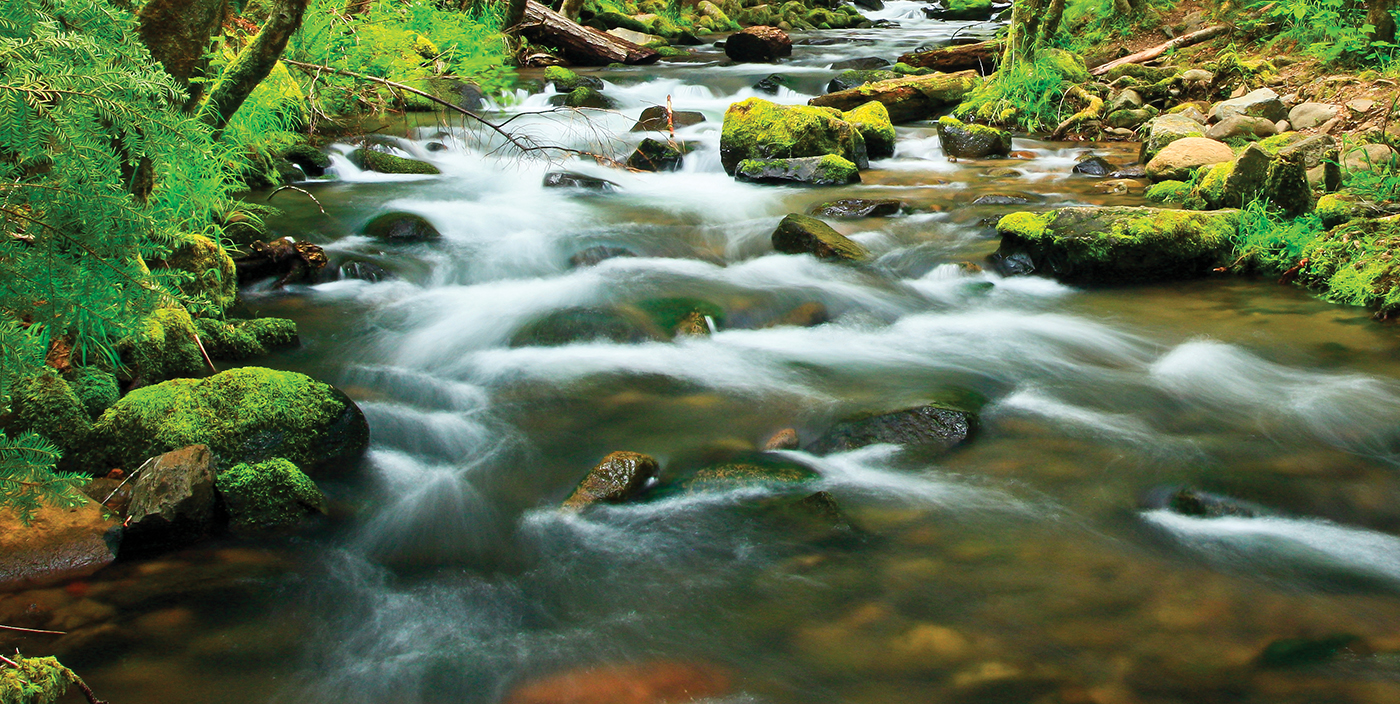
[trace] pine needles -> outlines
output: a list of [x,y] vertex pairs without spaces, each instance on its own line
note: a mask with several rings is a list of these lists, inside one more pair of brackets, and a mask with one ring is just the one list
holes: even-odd
[[89,499],[79,491],[79,485],[87,479],[79,474],[54,471],[61,452],[41,436],[32,432],[22,434],[12,440],[0,431],[0,505],[16,513],[23,524],[28,525],[43,504],[67,509],[84,505]]

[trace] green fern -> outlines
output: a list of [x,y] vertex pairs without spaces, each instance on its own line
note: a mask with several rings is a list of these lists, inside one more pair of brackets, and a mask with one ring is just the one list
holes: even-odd
[[80,486],[88,479],[80,474],[54,471],[61,454],[59,450],[38,434],[29,431],[11,440],[0,431],[0,505],[16,513],[26,526],[32,520],[35,512],[45,505],[63,508],[73,508],[86,504],[89,499],[81,493]]

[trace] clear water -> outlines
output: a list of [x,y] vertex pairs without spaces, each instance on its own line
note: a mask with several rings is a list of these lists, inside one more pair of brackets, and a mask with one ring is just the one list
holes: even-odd
[[[890,57],[968,26],[922,20],[916,2],[889,3],[902,29],[821,33],[850,42],[797,48],[790,64],[726,66],[714,49],[686,62],[599,71],[620,112],[519,117],[512,126],[540,141],[622,156],[643,134],[626,132],[644,106],[666,102],[709,118],[677,135],[700,145],[677,174],[633,174],[574,161],[566,167],[616,181],[619,192],[589,195],[541,188],[546,162],[482,154],[496,146],[450,119],[397,128],[405,152],[441,166],[443,177],[393,177],[359,172],[338,158],[334,178],[308,185],[331,215],[284,192],[274,230],[322,243],[334,259],[368,258],[398,274],[391,282],[344,281],[247,296],[251,312],[297,319],[304,346],[254,363],[304,371],[344,387],[369,415],[374,437],[361,480],[328,485],[336,517],[323,531],[261,545],[209,545],[157,560],[122,563],[83,585],[0,597],[0,615],[47,614],[72,635],[24,647],[56,650],[113,702],[497,702],[531,678],[590,665],[666,661],[712,664],[730,675],[730,702],[1095,702],[1381,703],[1400,701],[1393,660],[1380,656],[1296,671],[1261,670],[1253,659],[1273,639],[1357,634],[1379,651],[1400,650],[1400,481],[1400,337],[1362,310],[1334,306],[1270,282],[1229,279],[1096,291],[964,270],[997,247],[990,221],[1014,208],[971,205],[983,193],[1028,193],[1040,204],[1141,204],[1140,196],[1099,194],[1096,180],[1069,174],[1076,157],[1089,149],[1126,165],[1134,146],[1015,142],[1036,159],[949,163],[929,125],[902,126],[897,156],[875,163],[860,185],[823,190],[742,185],[722,174],[716,150],[722,111],[772,71],[796,76],[799,88],[776,99],[799,104],[831,77],[830,62],[861,56]],[[869,539],[857,545],[816,545],[745,510],[763,490],[697,495],[568,515],[554,509],[600,456],[622,449],[654,454],[670,472],[722,451],[754,448],[784,426],[811,440],[842,415],[910,406],[951,388],[986,396],[981,435],[966,449],[931,462],[883,445],[823,458],[801,455]],[[510,347],[513,333],[550,310],[671,296],[707,299],[727,312],[716,335],[667,343]],[[832,223],[876,253],[877,265],[860,270],[772,252],[767,239],[780,217],[838,197],[896,197],[909,204],[910,216]],[[1150,489],[1186,483],[1272,507],[1271,518],[1194,519],[1138,507]],[[422,214],[444,234],[439,243],[387,246],[357,234],[369,219],[389,210]],[[833,320],[817,327],[763,327],[763,322],[815,301]],[[641,255],[571,269],[569,257],[592,245],[624,246]],[[504,108],[504,115],[543,109],[547,94]]]

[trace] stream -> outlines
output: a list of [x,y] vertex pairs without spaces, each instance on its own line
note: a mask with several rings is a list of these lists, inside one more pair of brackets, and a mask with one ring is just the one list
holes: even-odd
[[[1075,204],[1143,205],[1141,193],[1104,193],[1101,179],[1070,174],[1077,158],[1091,151],[1120,166],[1134,162],[1137,144],[1014,142],[1035,159],[949,162],[930,122],[899,127],[898,151],[843,188],[788,188],[739,183],[722,172],[717,148],[724,109],[752,95],[795,105],[822,91],[837,60],[897,54],[991,26],[923,20],[919,3],[897,0],[870,17],[901,22],[901,28],[795,34],[794,56],[782,65],[728,65],[717,48],[651,67],[581,70],[605,80],[619,111],[520,115],[510,127],[538,141],[623,156],[646,134],[627,131],[647,105],[703,112],[708,120],[676,133],[697,146],[677,173],[629,173],[575,160],[562,165],[513,157],[479,130],[447,116],[421,116],[395,136],[404,154],[437,164],[443,176],[391,176],[355,170],[336,144],[333,176],[306,184],[329,214],[295,193],[278,194],[271,230],[322,244],[333,262],[372,261],[393,276],[245,293],[247,314],[295,318],[303,346],[248,363],[304,372],[342,387],[368,414],[373,440],[359,480],[323,485],[334,507],[326,526],[290,540],[205,545],[154,560],[121,562],[80,585],[28,593],[67,619],[70,635],[47,644],[112,702],[497,703],[539,677],[601,664],[723,672],[722,702],[1151,704],[1161,702],[1393,704],[1399,695],[1400,625],[1400,336],[1361,309],[1332,305],[1271,281],[1232,278],[1088,291],[1037,278],[1003,278],[974,266],[996,249],[995,219],[1010,211]],[[849,415],[906,408],[951,394],[986,400],[975,440],[934,460],[884,444],[822,457],[796,451],[861,531],[861,540],[813,542],[748,510],[776,489],[706,492],[568,514],[556,507],[600,457],[619,449],[654,455],[669,476],[731,453],[758,450],[775,431],[792,426],[806,442]],[[706,300],[725,311],[713,335],[662,342],[512,345],[522,327],[561,308],[625,306],[667,297]],[[781,217],[837,198],[899,198],[907,215],[829,222],[873,252],[874,265],[854,268],[774,252],[768,238]],[[1358,636],[1379,654],[1290,668],[1260,667],[1257,657],[1274,640]],[[1197,518],[1143,507],[1146,495],[1187,485],[1268,507],[1266,517]],[[390,246],[359,234],[367,221],[388,211],[421,214],[444,235],[436,242]],[[562,168],[611,179],[619,189],[604,193],[541,187],[544,172]],[[547,109],[549,90],[498,108],[499,118]],[[601,245],[634,254],[574,267],[572,256]],[[794,79],[774,97],[750,87],[772,72]],[[1022,194],[1032,206],[974,205],[986,194]],[[823,324],[789,325],[801,312],[824,311]]]

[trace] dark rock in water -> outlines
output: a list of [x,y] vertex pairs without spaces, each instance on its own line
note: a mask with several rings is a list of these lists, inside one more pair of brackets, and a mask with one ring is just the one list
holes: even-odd
[[792,54],[792,42],[787,33],[777,27],[754,26],[731,35],[726,39],[724,48],[726,55],[732,60],[739,63],[771,63]]
[[1367,656],[1372,652],[1370,646],[1360,637],[1349,634],[1337,634],[1318,638],[1290,638],[1278,639],[1268,644],[1260,654],[1257,661],[1260,667],[1276,669],[1288,669],[1320,664],[1343,657]]
[[851,43],[851,39],[843,37],[810,37],[796,41],[795,44],[806,46],[828,46]]
[[142,465],[133,490],[124,542],[124,550],[144,552],[185,545],[194,542],[208,534],[215,525],[217,502],[215,491],[215,461],[209,447],[201,444],[186,447],[154,457]]
[[1094,176],[1105,176],[1114,170],[1112,164],[1102,157],[1096,156],[1090,156],[1079,161],[1073,169],[1073,173]]
[[808,450],[817,454],[824,454],[847,451],[872,444],[887,443],[918,447],[934,447],[943,451],[949,450],[967,441],[975,431],[978,420],[974,414],[959,410],[929,405],[868,417],[848,420],[838,424],[827,433],[809,446]]
[[676,171],[680,169],[684,158],[684,152],[682,148],[675,144],[648,138],[642,141],[637,148],[629,157],[626,163],[629,167],[643,171],[659,172],[664,171]]
[[331,163],[329,156],[317,149],[308,145],[300,144],[291,146],[283,152],[282,157],[298,167],[308,177],[319,177],[324,175],[326,169],[330,167]]
[[549,105],[576,108],[611,109],[616,108],[616,102],[593,87],[581,86],[566,94],[551,96],[549,100]]
[[792,90],[793,84],[791,79],[786,76],[779,74],[770,74],[752,87],[756,90],[772,95],[777,95],[781,86]]
[[883,0],[853,0],[853,3],[857,6],[872,11],[879,11],[884,9],[884,5]]
[[[652,106],[645,109],[630,131],[634,132],[645,131],[669,131],[665,106]],[[677,129],[705,122],[706,118],[702,113],[691,111],[673,111],[671,124]]]
[[421,216],[409,213],[395,212],[376,217],[365,226],[364,235],[384,241],[393,242],[419,242],[439,239],[441,235],[430,222]]
[[1115,179],[1140,179],[1147,178],[1147,172],[1145,166],[1141,165],[1135,165],[1122,168],[1110,173],[1109,177]]
[[389,174],[433,175],[441,174],[439,169],[431,164],[425,162],[393,155],[375,148],[366,147],[352,151],[346,158],[359,169]]
[[478,110],[486,105],[486,96],[479,86],[468,82],[460,83],[458,90],[458,105],[464,109],[469,110]]
[[1157,487],[1149,492],[1143,501],[1147,508],[1168,510],[1182,515],[1207,518],[1234,517],[1254,518],[1263,515],[1269,515],[1269,511],[1261,506],[1222,495],[1215,494],[1187,487]]
[[613,452],[607,456],[588,473],[563,504],[564,508],[578,510],[595,503],[621,503],[638,496],[659,473],[659,466],[656,460],[648,455],[632,452]]
[[882,19],[871,22],[870,28],[885,29],[898,29],[901,25],[896,21]]
[[812,215],[844,219],[852,219],[868,217],[890,217],[898,214],[903,206],[903,202],[892,199],[843,199],[817,205],[810,211]]
[[773,523],[789,537],[804,541],[820,543],[836,543],[857,542],[865,536],[856,527],[831,494],[826,491],[820,491],[801,498],[786,496],[774,497],[759,501],[755,507],[763,513],[766,520]]
[[843,71],[831,80],[826,87],[828,93],[833,93],[851,89],[870,83],[898,78],[902,76],[890,70],[878,69],[872,69],[862,70],[852,69]]
[[569,260],[570,266],[575,268],[583,266],[591,266],[607,259],[619,257],[635,257],[635,253],[625,248],[601,245],[597,245],[583,250],[573,255]]
[[996,272],[1004,276],[1023,276],[1032,274],[1037,270],[1032,257],[1024,252],[1019,252],[1003,257],[999,252],[989,256],[989,262]]
[[510,340],[511,347],[536,346],[559,346],[579,342],[605,340],[621,343],[631,343],[665,339],[663,335],[657,330],[642,315],[629,315],[616,309],[579,307],[553,311],[521,328]]
[[833,70],[845,70],[850,69],[863,70],[880,69],[893,65],[890,61],[886,59],[878,57],[863,57],[835,62],[829,67]]
[[1011,151],[1012,139],[1008,132],[984,125],[965,123],[951,116],[944,116],[938,120],[937,132],[942,149],[947,156],[957,158],[980,158],[990,156],[1005,156]]
[[798,435],[796,430],[792,428],[786,428],[777,432],[766,441],[763,448],[765,451],[784,450],[794,450],[800,447]]
[[616,183],[603,179],[573,172],[563,171],[554,171],[546,174],[543,183],[544,187],[551,188],[574,188],[597,191],[612,191],[620,189]]
[[800,327],[812,327],[830,322],[831,318],[830,312],[823,304],[815,302],[808,302],[797,306],[778,317],[766,323],[763,327],[795,326]]
[[737,165],[735,176],[738,180],[746,182],[778,184],[799,183],[814,185],[843,185],[860,181],[859,170],[854,163],[839,156],[829,155],[778,159],[745,159]]
[[379,282],[394,278],[392,273],[375,263],[362,260],[349,260],[338,265],[338,273],[340,278],[373,282]]
[[448,146],[440,142],[429,142],[424,146],[427,151],[436,153],[448,150]]
[[[111,515],[111,511],[96,503],[112,491],[114,486],[99,498],[74,507],[39,506],[26,522],[16,510],[0,510],[0,588],[6,591],[66,582],[91,575],[114,561],[122,538],[121,517]],[[120,481],[110,480],[114,485]]]
[[698,46],[704,43],[692,33],[687,31],[681,31],[676,37],[670,40],[672,45],[679,46]]
[[842,235],[820,220],[794,213],[787,216],[782,220],[772,236],[772,242],[775,250],[783,253],[796,254],[810,253],[821,259],[852,261],[863,261],[869,258],[869,253],[864,247]]
[[798,485],[814,481],[820,477],[817,472],[799,463],[782,457],[760,453],[745,453],[729,461],[704,467],[679,484],[687,492],[726,490],[761,485]]
[[1006,193],[1004,194],[990,194],[979,197],[972,202],[973,205],[1024,205],[1034,203],[1037,199],[1031,195],[1025,194]]

